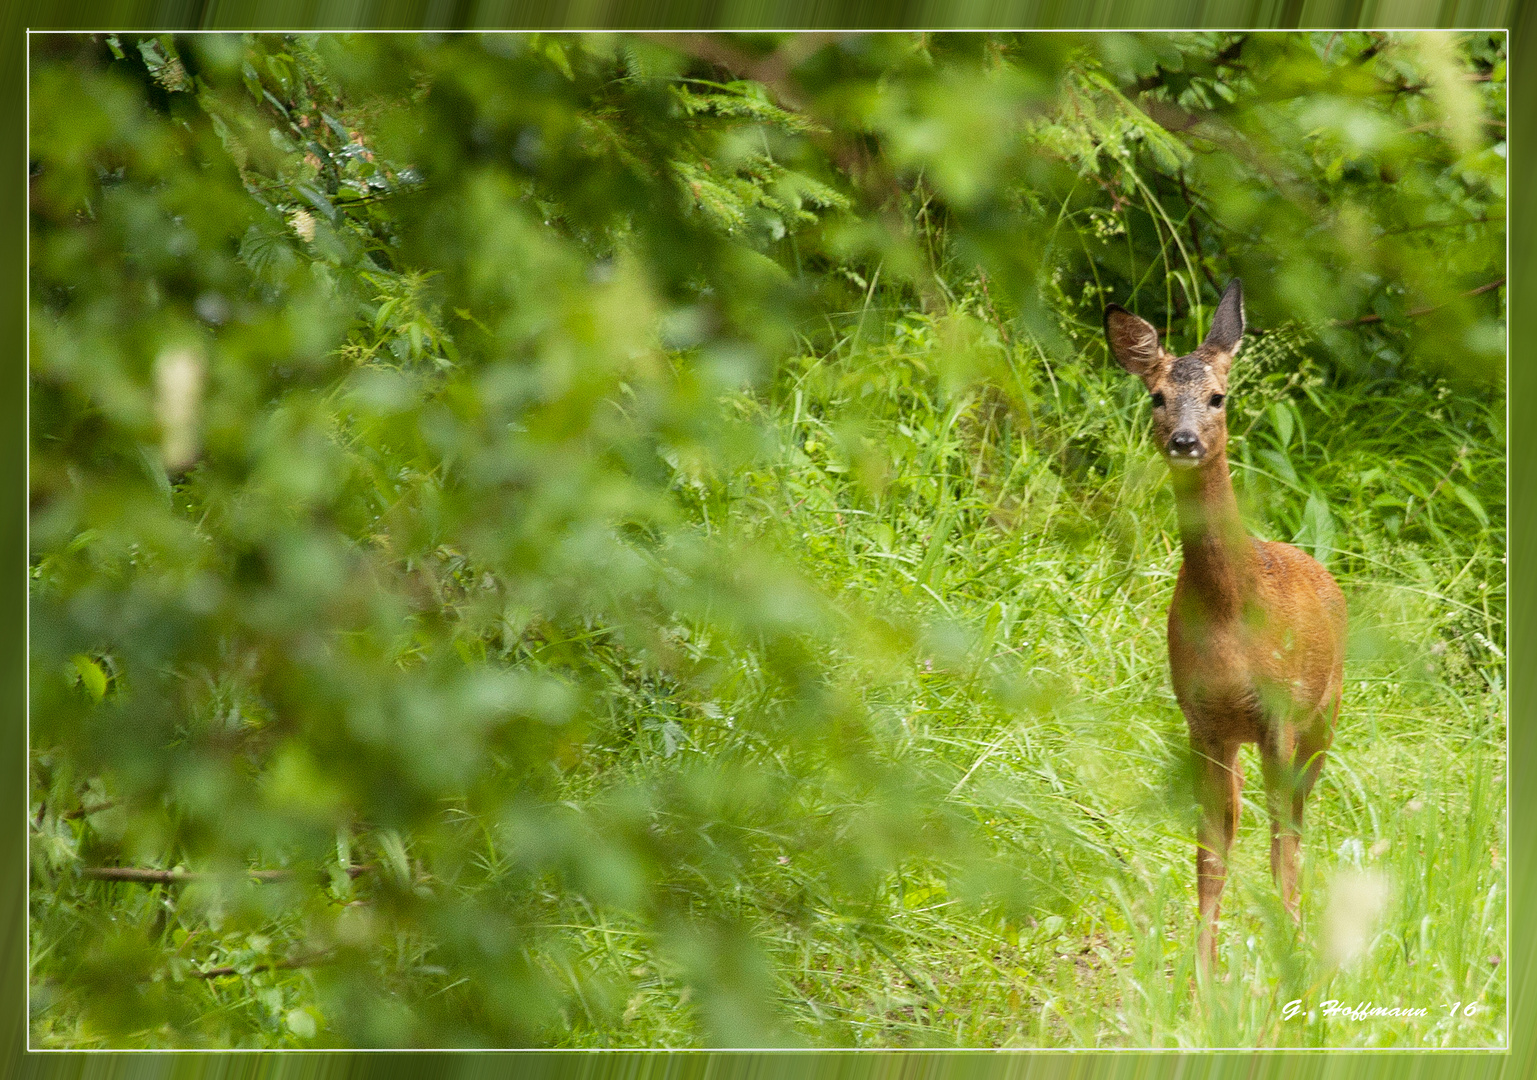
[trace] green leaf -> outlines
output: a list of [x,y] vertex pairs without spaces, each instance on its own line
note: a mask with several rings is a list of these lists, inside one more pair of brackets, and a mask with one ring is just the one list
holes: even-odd
[[1303,514],[1302,523],[1292,542],[1298,546],[1311,551],[1315,559],[1322,564],[1327,565],[1334,550],[1336,534],[1334,521],[1324,497],[1315,489],[1309,495]]
[[380,305],[373,322],[373,328],[376,333],[381,333],[401,302],[399,298],[390,298]]
[[322,120],[343,143],[350,141],[351,136],[347,128],[343,125],[334,117],[328,113],[323,111],[321,114]]
[[408,857],[402,837],[395,829],[380,830],[376,837],[388,867],[397,882],[403,884],[409,884],[412,875]]
[[1278,401],[1272,405],[1270,411],[1273,425],[1276,431],[1279,442],[1283,450],[1289,447],[1294,430],[1292,405],[1286,401]]
[[94,701],[101,701],[108,689],[108,679],[106,674],[95,660],[83,654],[76,654],[71,660],[80,681]]
[[317,1026],[315,1018],[307,1009],[295,1008],[285,1014],[285,1023],[289,1030],[297,1037],[301,1039],[313,1039],[317,1032]]
[[1467,488],[1460,484],[1452,483],[1450,487],[1455,496],[1472,512],[1482,526],[1486,528],[1490,525],[1490,520],[1487,512],[1478,498]]

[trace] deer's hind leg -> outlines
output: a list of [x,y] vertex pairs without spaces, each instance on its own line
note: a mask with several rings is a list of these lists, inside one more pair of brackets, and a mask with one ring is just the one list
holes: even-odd
[[1200,808],[1197,826],[1197,886],[1199,905],[1200,931],[1197,950],[1197,969],[1204,974],[1209,972],[1217,957],[1216,923],[1219,915],[1221,895],[1225,885],[1229,851],[1238,826],[1243,778],[1238,757],[1240,742],[1232,741],[1193,742],[1192,747],[1196,758],[1197,796]]
[[[1294,753],[1295,780],[1291,797],[1291,821],[1296,833],[1292,855],[1292,883],[1295,892],[1297,875],[1296,865],[1301,847],[1303,815],[1305,804],[1324,766],[1328,750],[1332,742],[1332,730],[1339,703],[1338,697],[1320,713],[1317,724],[1299,732]],[[1301,919],[1295,897],[1288,906],[1295,919]]]
[[1263,776],[1271,831],[1271,864],[1272,874],[1287,910],[1295,920],[1299,917],[1296,880],[1296,856],[1300,834],[1300,823],[1293,813],[1299,802],[1295,799],[1299,779],[1295,768],[1296,734],[1290,724],[1278,723],[1266,732],[1260,743]]
[[1300,920],[1298,865],[1305,802],[1322,769],[1330,740],[1328,724],[1316,722],[1299,728],[1290,723],[1276,724],[1267,732],[1260,745],[1272,839],[1270,867],[1286,908],[1295,922]]
[[1292,796],[1292,818],[1300,838],[1304,805],[1324,766],[1331,740],[1328,732],[1317,733],[1311,732],[1299,735],[1295,752],[1295,762],[1297,779]]

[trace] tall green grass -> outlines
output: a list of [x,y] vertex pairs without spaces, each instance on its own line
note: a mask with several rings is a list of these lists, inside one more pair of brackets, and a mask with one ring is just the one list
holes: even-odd
[[[1164,469],[1148,442],[1144,394],[1088,343],[1080,355],[1051,360],[979,322],[905,316],[877,341],[867,319],[833,351],[809,357],[769,397],[748,401],[779,439],[759,471],[730,481],[725,526],[768,536],[815,581],[851,605],[923,628],[910,671],[873,689],[898,755],[920,760],[1028,883],[1018,906],[980,900],[935,866],[914,865],[885,883],[879,932],[831,907],[799,927],[761,926],[787,975],[780,993],[804,1039],[856,1045],[1249,1046],[1502,1046],[1505,1037],[1503,403],[1436,384],[1325,380],[1306,334],[1292,327],[1259,338],[1236,364],[1230,410],[1234,473],[1253,532],[1300,544],[1329,565],[1349,597],[1351,628],[1343,708],[1331,757],[1306,812],[1302,928],[1293,929],[1269,881],[1267,821],[1254,753],[1222,921],[1220,980],[1203,995],[1193,993],[1194,847],[1184,723],[1168,683],[1163,621],[1181,557]],[[956,335],[967,335],[998,377],[987,391],[956,382]],[[1352,1020],[1320,1011],[1325,1001],[1428,1009],[1425,1018]],[[666,995],[632,1003],[635,1032],[667,1041]],[[1351,935],[1343,913],[1362,913],[1358,956],[1331,957],[1333,934]]]

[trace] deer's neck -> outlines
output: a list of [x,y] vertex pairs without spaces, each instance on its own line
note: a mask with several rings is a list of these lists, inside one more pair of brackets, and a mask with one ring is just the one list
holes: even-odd
[[1172,472],[1183,550],[1186,596],[1213,617],[1235,617],[1241,612],[1253,578],[1253,547],[1241,521],[1225,455],[1198,468]]

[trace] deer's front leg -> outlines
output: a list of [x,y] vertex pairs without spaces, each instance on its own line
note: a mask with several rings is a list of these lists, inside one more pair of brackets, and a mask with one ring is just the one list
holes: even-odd
[[1239,743],[1235,742],[1192,742],[1196,760],[1197,794],[1199,809],[1197,828],[1197,882],[1200,928],[1197,950],[1197,971],[1203,978],[1209,975],[1217,956],[1216,925],[1220,907],[1220,899],[1226,880],[1228,853],[1237,830],[1243,776],[1238,759]]

